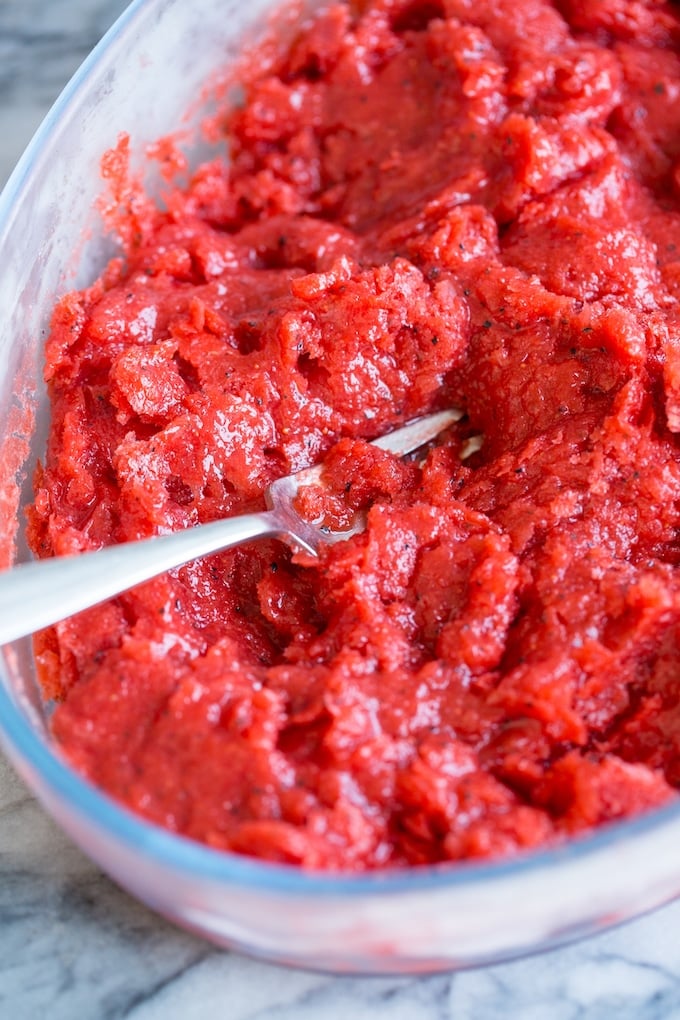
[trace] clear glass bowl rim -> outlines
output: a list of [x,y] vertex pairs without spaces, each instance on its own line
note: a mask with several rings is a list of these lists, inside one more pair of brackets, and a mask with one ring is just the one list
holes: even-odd
[[[410,893],[464,885],[471,887],[543,869],[552,869],[611,850],[624,842],[677,824],[680,820],[680,800],[631,819],[611,823],[588,834],[542,850],[526,852],[504,860],[451,862],[408,869],[386,869],[355,874],[346,872],[316,872],[213,849],[170,832],[142,819],[115,802],[73,771],[34,730],[6,689],[7,679],[3,676],[0,685],[0,739],[17,762],[24,762],[37,773],[48,789],[94,826],[128,848],[186,876],[300,897],[310,894],[338,897]],[[88,86],[89,79],[112,44],[128,31],[156,0],[132,0],[68,82],[37,130],[0,195],[0,250],[9,231],[34,165],[64,113]]]

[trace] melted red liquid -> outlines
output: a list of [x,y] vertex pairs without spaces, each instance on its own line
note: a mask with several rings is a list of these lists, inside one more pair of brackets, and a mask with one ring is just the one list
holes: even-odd
[[[263,542],[190,564],[54,628],[39,639],[38,657],[47,693],[60,699],[52,728],[66,755],[85,776],[147,818],[212,846],[317,868],[361,869],[515,853],[663,803],[680,783],[680,460],[676,435],[680,427],[680,25],[675,7],[652,0],[439,0],[372,0],[359,5],[335,4],[310,21],[270,75],[245,69],[246,104],[227,123],[232,162],[205,164],[161,212],[124,186],[125,144],[107,158],[106,171],[129,205],[126,254],[92,288],[60,302],[46,351],[53,428],[31,518],[32,545],[40,555],[74,552],[176,529],[262,506],[262,490],[274,478],[327,456],[327,494],[310,493],[309,504],[342,517],[342,506],[370,508],[366,533],[323,550],[320,560],[294,558],[282,543]],[[364,442],[420,413],[460,405],[468,417],[419,463],[400,463]],[[461,461],[465,438],[479,434],[482,450]]]

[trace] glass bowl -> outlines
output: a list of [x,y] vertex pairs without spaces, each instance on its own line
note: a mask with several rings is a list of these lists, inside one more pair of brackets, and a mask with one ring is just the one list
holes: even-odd
[[[3,746],[21,776],[74,841],[122,886],[167,918],[217,943],[281,962],[339,972],[421,972],[478,965],[545,948],[591,932],[665,902],[680,891],[680,803],[560,847],[498,863],[469,864],[355,876],[314,874],[211,850],[150,825],[98,792],[67,767],[50,740],[33,670],[30,640],[1,649],[0,728]],[[183,125],[191,136],[202,111],[195,103],[204,83],[236,57],[245,39],[257,35],[280,0],[262,0],[136,0],[85,63],[55,105],[14,172],[0,200],[0,561],[4,567],[28,556],[23,534],[22,506],[30,499],[30,477],[44,443],[47,410],[41,383],[41,350],[51,309],[58,295],[93,278],[111,252],[111,242],[103,237],[92,203],[101,190],[99,159],[123,130],[131,135],[133,151],[177,128],[181,112],[194,109]]]

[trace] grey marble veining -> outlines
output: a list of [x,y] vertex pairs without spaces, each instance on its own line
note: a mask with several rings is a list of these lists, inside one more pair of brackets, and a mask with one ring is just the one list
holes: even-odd
[[[23,1020],[221,1020],[453,1020],[680,1020],[680,902],[616,930],[550,954],[467,973],[416,978],[339,978],[278,968],[216,949],[174,928],[126,895],[85,858],[52,823],[0,755],[0,1018]],[[0,0],[0,185],[65,81],[124,6],[123,0]]]
[[0,184],[4,182],[49,107],[71,75],[127,4],[125,0],[0,0]]

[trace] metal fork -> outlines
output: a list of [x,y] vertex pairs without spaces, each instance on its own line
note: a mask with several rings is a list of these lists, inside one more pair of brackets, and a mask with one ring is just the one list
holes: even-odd
[[[358,513],[347,530],[334,531],[315,521],[307,521],[295,510],[295,499],[301,486],[320,483],[323,465],[318,465],[274,481],[264,493],[268,510],[219,520],[164,536],[119,544],[97,551],[30,562],[0,573],[0,645],[25,636],[125,591],[168,570],[193,560],[240,544],[259,537],[275,536],[316,556],[321,544],[343,540],[365,529],[365,517]],[[373,445],[402,457],[418,449],[463,416],[461,410],[451,409],[421,418],[375,440]]]

